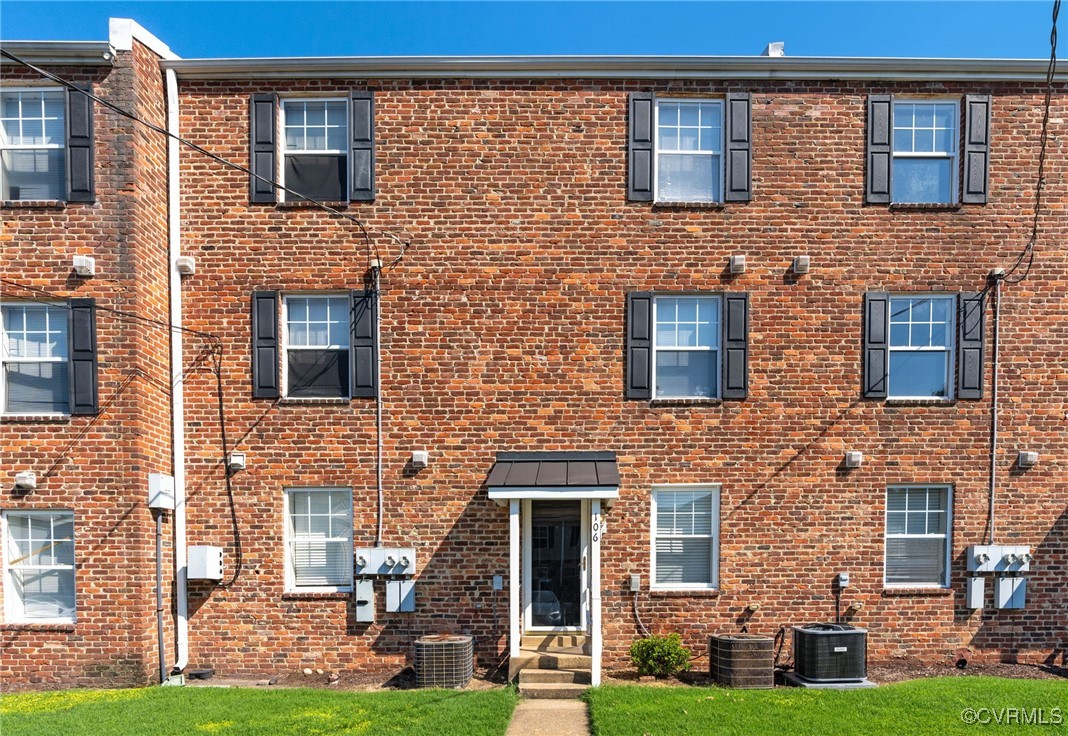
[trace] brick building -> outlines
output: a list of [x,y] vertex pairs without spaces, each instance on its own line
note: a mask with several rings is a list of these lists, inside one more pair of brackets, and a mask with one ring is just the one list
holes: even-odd
[[[65,185],[4,162],[4,413],[4,605],[0,673],[4,683],[145,682],[190,665],[241,675],[306,667],[361,670],[404,666],[420,634],[471,633],[484,666],[520,662],[532,636],[584,644],[594,673],[625,665],[629,644],[644,631],[677,632],[698,652],[711,632],[764,631],[836,618],[868,628],[871,659],[977,657],[1064,662],[1068,619],[1068,365],[1068,266],[1062,78],[1054,84],[1041,230],[1033,265],[998,280],[991,271],[1011,268],[1031,234],[1045,92],[1045,61],[784,58],[180,59],[134,23],[113,20],[110,42],[92,45],[9,43],[5,48],[252,172],[230,168],[98,105],[79,118],[80,96],[4,60],[4,129],[65,115]],[[155,515],[163,521],[163,663],[157,637]],[[149,510],[149,473],[173,480],[176,510]],[[1022,608],[999,608],[997,596],[1026,579]],[[203,547],[222,549],[222,574],[199,571]],[[94,277],[72,273],[74,255],[95,257]],[[973,572],[978,554],[993,554],[996,572]],[[39,183],[57,190],[47,197],[9,188]],[[990,474],[997,356],[997,444]],[[15,484],[23,470],[37,472],[33,490]],[[17,144],[51,156],[38,140]]]

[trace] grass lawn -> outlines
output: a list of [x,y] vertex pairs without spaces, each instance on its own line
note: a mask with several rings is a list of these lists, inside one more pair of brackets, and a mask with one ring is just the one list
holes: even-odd
[[[673,687],[603,686],[587,693],[594,736],[658,736],[702,734],[774,735],[778,736],[908,734],[979,734],[991,732],[1047,735],[1068,733],[1068,682],[1061,680],[1027,680],[969,676],[917,680],[855,691],[826,691],[786,688],[771,690],[735,690],[713,687]],[[1062,720],[1060,725],[1024,725],[1024,716],[1031,717],[1030,709],[1044,709],[1046,721]],[[1018,709],[1017,721],[999,727],[995,718],[1013,718],[1006,709]],[[966,724],[961,715],[971,707],[981,722]]]
[[512,688],[466,692],[434,690],[359,693],[305,689],[180,688],[158,687],[120,690],[80,690],[6,695],[0,698],[0,732],[5,736],[128,736],[251,736],[432,734],[436,736],[499,736],[504,734],[518,698]]

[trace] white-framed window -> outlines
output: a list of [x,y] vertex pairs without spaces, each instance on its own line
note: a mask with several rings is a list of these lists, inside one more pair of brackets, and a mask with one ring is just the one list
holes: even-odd
[[692,589],[712,589],[718,586],[719,528],[720,485],[659,485],[652,488],[651,529],[651,580],[653,589],[687,590]]
[[947,485],[900,485],[887,488],[885,547],[885,584],[889,586],[924,587],[948,587],[950,583],[949,575],[951,548],[950,540],[952,499],[952,487]]
[[888,397],[924,399],[936,398],[949,399],[953,398],[953,362],[955,338],[955,312],[956,298],[952,295],[902,295],[890,297],[890,328]]
[[66,132],[65,128],[66,95],[62,88],[9,88],[0,89],[0,200],[61,200],[66,198]]
[[346,295],[315,295],[293,294],[283,296],[283,384],[286,396],[296,398],[348,398],[350,394],[350,298]]
[[654,398],[661,399],[684,398],[718,398],[720,382],[720,343],[721,297],[717,295],[654,296],[653,311],[654,334],[653,338],[654,356],[652,363],[652,380],[655,387]]
[[37,303],[5,302],[0,305],[0,349],[2,353],[2,368],[0,372],[0,403],[4,414],[66,414],[70,412],[68,354],[69,309],[65,306]]
[[317,592],[349,591],[353,586],[353,513],[352,492],[351,488],[288,488],[285,493],[285,549],[286,589],[290,591]]
[[655,151],[654,200],[661,202],[718,202],[722,200],[723,173],[723,102],[719,100],[658,99],[655,106]]
[[959,109],[957,102],[941,100],[896,100],[894,104],[893,119],[894,123],[893,138],[892,201],[896,203],[939,203],[948,204],[957,202],[957,162]]
[[320,201],[348,201],[348,123],[349,105],[347,99],[312,99],[283,99],[281,105],[281,115],[283,134],[283,184],[288,188]]
[[15,511],[3,512],[5,547],[4,563],[5,595],[5,620],[10,623],[73,623],[75,616],[74,516],[72,511],[51,510]]

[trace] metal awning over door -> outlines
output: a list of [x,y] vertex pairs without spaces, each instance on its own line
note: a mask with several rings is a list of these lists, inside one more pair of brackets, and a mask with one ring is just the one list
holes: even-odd
[[613,500],[617,498],[620,480],[614,452],[500,452],[487,478],[489,498],[500,503],[515,499],[598,499]]

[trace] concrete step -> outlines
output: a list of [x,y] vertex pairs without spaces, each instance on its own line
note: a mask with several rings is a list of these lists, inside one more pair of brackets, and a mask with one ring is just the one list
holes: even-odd
[[521,670],[525,669],[556,670],[590,670],[592,666],[592,658],[588,655],[577,653],[550,652],[522,649],[519,656],[511,658],[509,662],[509,680],[515,680]]
[[527,684],[554,683],[565,683],[589,685],[591,681],[591,670],[543,669],[526,668],[519,671],[519,683],[521,687]]
[[536,683],[527,685],[520,684],[519,689],[520,696],[533,699],[577,699],[588,689],[589,685],[570,683]]
[[526,649],[540,650],[542,651],[561,648],[577,648],[588,652],[589,643],[586,634],[526,634],[522,638],[521,648]]

